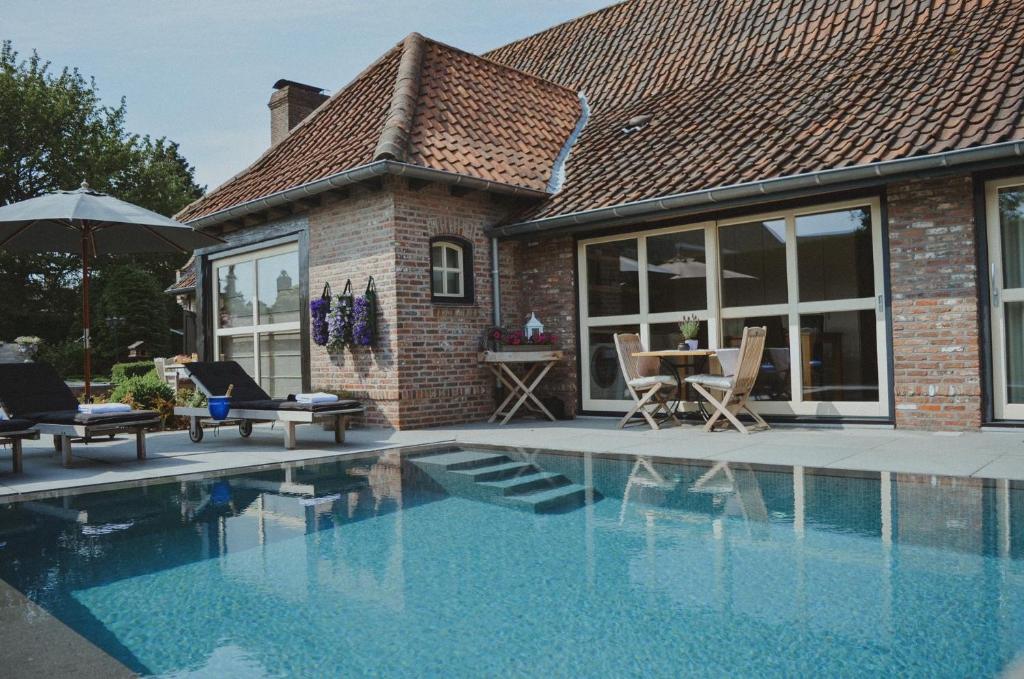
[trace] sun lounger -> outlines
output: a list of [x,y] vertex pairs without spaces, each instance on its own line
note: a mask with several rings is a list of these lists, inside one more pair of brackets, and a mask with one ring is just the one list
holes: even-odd
[[[199,390],[207,396],[223,396],[231,386],[230,408],[225,421],[238,422],[240,434],[245,438],[250,434],[253,422],[282,422],[285,430],[285,448],[290,449],[296,448],[295,429],[297,425],[333,421],[335,443],[343,443],[349,418],[364,412],[365,407],[360,401],[346,400],[311,403],[288,399],[273,399],[235,361],[189,362],[183,367]],[[174,414],[190,418],[190,439],[195,442],[202,441],[204,424],[221,424],[209,419],[208,408],[177,407]]]
[[34,423],[28,420],[20,419],[5,419],[0,421],[0,444],[10,444],[12,449],[13,467],[13,473],[22,473],[22,441],[26,439],[38,439],[40,433],[33,429]]
[[55,449],[61,454],[64,466],[70,466],[72,460],[71,441],[72,437],[87,439],[98,436],[128,432],[135,433],[137,458],[142,461],[146,456],[145,432],[149,428],[160,424],[159,414],[153,411],[135,411],[120,413],[79,413],[79,403],[70,389],[50,365],[43,363],[0,363],[0,402],[6,412],[14,418],[29,420],[35,424],[34,429],[41,434],[53,434]]

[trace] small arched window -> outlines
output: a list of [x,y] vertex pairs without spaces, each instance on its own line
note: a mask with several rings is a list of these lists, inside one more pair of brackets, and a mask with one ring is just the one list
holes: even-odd
[[432,299],[437,302],[467,303],[472,301],[472,253],[470,244],[464,239],[446,236],[432,239],[430,256]]

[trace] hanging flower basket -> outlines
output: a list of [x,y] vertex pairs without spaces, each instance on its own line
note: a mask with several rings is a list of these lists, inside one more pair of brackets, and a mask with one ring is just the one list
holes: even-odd
[[331,310],[331,292],[329,283],[325,283],[322,295],[318,298],[310,301],[311,329],[311,337],[314,343],[319,346],[328,346],[330,339],[328,320],[328,316]]
[[374,279],[370,276],[364,295],[355,298],[353,306],[353,343],[357,346],[372,346],[376,343],[377,333],[377,296]]
[[352,343],[353,339],[353,312],[354,300],[351,288],[351,280],[348,280],[342,294],[337,296],[333,307],[328,314],[328,347],[333,350],[339,350]]

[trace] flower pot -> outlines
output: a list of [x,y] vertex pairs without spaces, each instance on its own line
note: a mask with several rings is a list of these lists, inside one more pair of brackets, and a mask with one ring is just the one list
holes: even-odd
[[222,421],[226,419],[230,408],[230,397],[226,396],[210,396],[208,399],[208,408],[211,418],[218,421]]
[[694,351],[698,349],[699,345],[699,341],[696,339],[689,339],[684,341],[684,343],[690,351]]
[[521,344],[519,345],[500,345],[498,349],[499,352],[521,352],[542,351],[546,351],[552,348],[549,346],[526,344]]

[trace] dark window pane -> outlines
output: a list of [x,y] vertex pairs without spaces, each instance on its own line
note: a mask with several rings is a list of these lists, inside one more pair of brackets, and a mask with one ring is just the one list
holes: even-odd
[[723,320],[722,348],[736,348],[740,347],[744,327],[766,327],[767,331],[765,348],[761,368],[752,396],[755,400],[766,400],[787,401],[791,400],[791,365],[789,345],[788,316],[769,316]]
[[[683,340],[678,323],[656,323],[650,325],[650,350],[655,351],[661,350],[678,349]],[[706,321],[701,321],[700,331],[698,337],[699,348],[708,349],[708,330]]]
[[628,398],[625,382],[621,373],[613,337],[614,333],[639,333],[639,326],[613,326],[590,329],[589,334],[590,345],[589,350],[590,399],[603,399],[618,400]]
[[217,269],[218,283],[218,327],[223,328],[253,326],[253,300],[255,288],[254,263],[250,261],[244,261],[236,264],[222,266]]
[[432,290],[434,295],[443,295],[445,291],[444,288],[444,280],[442,271],[438,269],[434,269],[432,273]]
[[786,303],[787,299],[786,253],[785,248],[786,228],[784,219],[722,227],[719,231],[719,242],[722,271],[722,305],[726,307],[752,306],[766,304]]
[[707,308],[706,281],[707,272],[704,229],[651,237],[647,239],[647,265],[649,312],[653,313],[678,311],[701,310]]
[[587,274],[588,312],[590,317],[639,314],[638,260],[636,239],[586,246]]
[[442,267],[444,259],[443,260],[445,248],[443,244],[434,244],[431,249],[432,267]]
[[866,310],[801,315],[801,338],[803,399],[810,401],[877,401],[879,397],[877,348],[874,311]]
[[259,305],[258,314],[260,323],[265,324],[289,322],[298,322],[300,305],[299,296],[299,268],[297,252],[290,252],[257,260],[258,299]]
[[871,218],[869,209],[855,209],[797,217],[796,225],[800,302],[869,297],[874,295],[874,275]]
[[1002,251],[1004,278],[1004,287],[1011,288],[1024,287],[1024,186],[1001,188],[998,195],[1001,234],[1002,240]]

